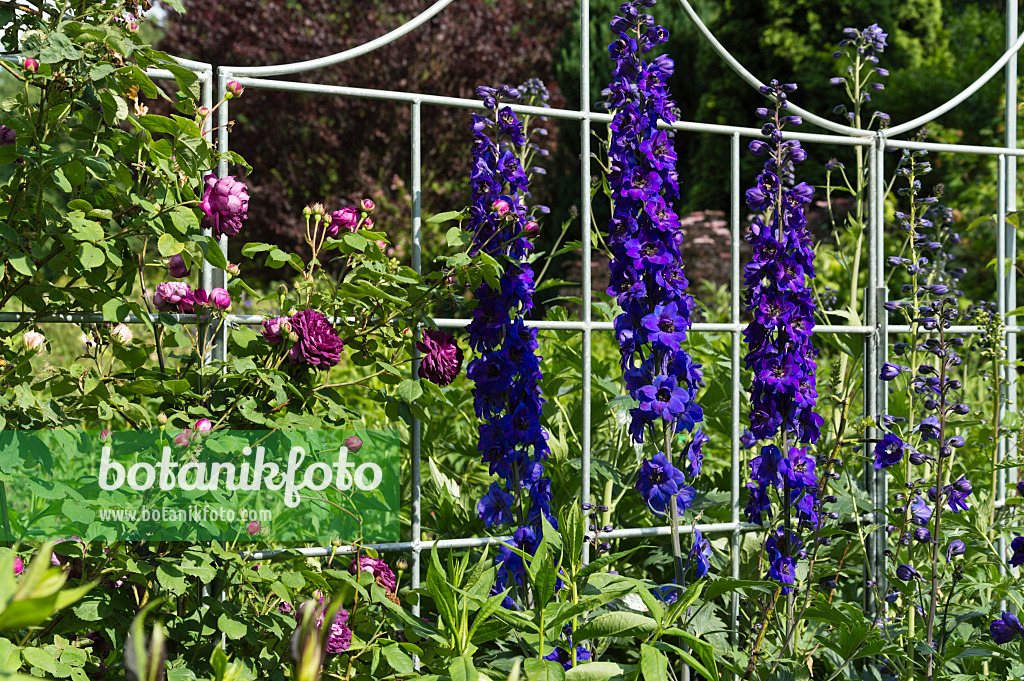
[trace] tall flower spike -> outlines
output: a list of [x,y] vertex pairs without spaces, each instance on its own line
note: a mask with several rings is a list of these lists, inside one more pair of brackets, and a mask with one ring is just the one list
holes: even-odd
[[607,242],[612,252],[610,293],[624,311],[613,322],[621,352],[621,364],[630,394],[640,405],[631,411],[630,433],[636,442],[642,442],[659,421],[674,432],[690,431],[704,416],[696,401],[697,390],[703,385],[700,365],[694,363],[684,347],[694,301],[686,291],[688,283],[680,263],[681,228],[672,204],[679,197],[676,157],[670,133],[658,129],[658,122],[675,122],[674,107],[666,82],[673,69],[672,60],[663,55],[649,62],[642,55],[667,39],[667,32],[638,10],[653,3],[625,3],[610,25],[619,38],[608,47],[616,63],[611,84],[606,91],[609,106],[614,109],[609,156],[613,210]]
[[[543,399],[537,382],[541,379],[536,329],[525,326],[523,318],[533,307],[533,271],[525,259],[532,246],[524,228],[532,221],[526,210],[528,180],[519,161],[521,146],[525,143],[523,125],[505,101],[519,99],[517,89],[505,87],[483,88],[478,91],[493,114],[493,120],[475,114],[471,124],[473,161],[470,182],[472,196],[468,224],[475,253],[483,251],[505,264],[497,289],[484,282],[475,292],[478,304],[468,328],[469,344],[479,355],[468,364],[467,375],[474,383],[474,410],[480,419],[478,447],[491,472],[503,481],[491,484],[488,494],[478,503],[478,513],[488,526],[513,522],[526,523],[514,532],[516,548],[532,553],[542,533],[542,517],[558,527],[550,508],[550,479],[544,475],[548,435],[540,423]],[[526,571],[520,556],[506,548],[499,552],[496,588],[499,592],[512,582],[521,585]]]

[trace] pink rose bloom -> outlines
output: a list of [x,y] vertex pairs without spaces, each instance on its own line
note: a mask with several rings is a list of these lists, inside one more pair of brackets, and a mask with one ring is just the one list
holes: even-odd
[[192,312],[193,302],[193,294],[190,286],[184,282],[164,282],[157,285],[153,298],[153,302],[157,310],[165,312]]
[[201,418],[196,422],[194,427],[195,431],[202,433],[211,431],[213,426],[211,421],[206,418]]
[[24,560],[20,556],[16,556],[14,560],[13,567],[13,571],[15,575],[21,574],[24,570]]

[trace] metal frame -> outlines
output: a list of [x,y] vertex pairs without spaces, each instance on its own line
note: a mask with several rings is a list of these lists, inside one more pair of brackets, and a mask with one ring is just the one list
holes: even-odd
[[[909,326],[890,324],[884,307],[884,149],[891,148],[998,156],[997,243],[997,309],[1002,316],[1016,307],[1015,269],[1004,267],[1016,258],[1015,229],[1005,217],[1017,209],[1016,158],[1024,154],[1016,145],[1017,53],[1024,44],[1024,33],[1018,36],[1017,0],[1006,0],[1006,52],[975,82],[938,108],[911,121],[880,131],[859,130],[822,118],[791,103],[789,109],[831,134],[786,132],[786,137],[807,142],[866,147],[869,161],[868,287],[865,292],[865,325],[816,325],[815,332],[861,335],[865,344],[864,395],[866,414],[877,414],[885,407],[885,385],[878,380],[878,367],[885,361],[889,335],[909,332]],[[391,32],[355,48],[323,58],[279,66],[219,67],[216,71],[217,93],[224,92],[227,82],[235,79],[245,87],[390,101],[411,107],[411,121],[412,267],[421,270],[421,112],[424,105],[484,110],[477,100],[415,93],[299,82],[269,78],[313,71],[367,54],[415,30],[452,4],[454,0],[438,0],[421,14]],[[679,121],[668,126],[675,130],[730,137],[731,234],[732,238],[730,323],[694,323],[693,333],[723,333],[731,335],[731,514],[729,522],[680,526],[680,533],[724,533],[730,536],[730,572],[738,578],[740,534],[760,527],[739,521],[741,479],[739,441],[741,429],[741,286],[740,250],[743,186],[740,169],[741,139],[762,137],[758,128]],[[940,116],[968,98],[1005,67],[1005,146],[991,147],[914,142],[895,138]],[[612,115],[590,111],[589,0],[580,0],[580,108],[575,110],[512,106],[518,112],[580,122],[582,300],[591,300],[590,179],[590,141],[592,125],[610,123]],[[412,486],[411,541],[369,545],[379,551],[410,553],[412,587],[419,587],[422,573],[421,553],[435,546],[442,549],[481,547],[507,541],[507,537],[448,538],[435,543],[422,541],[420,483],[420,423],[414,419],[411,430]],[[528,321],[530,327],[579,331],[582,336],[582,359],[581,490],[584,501],[590,497],[591,343],[593,333],[611,331],[612,324],[592,321],[590,305],[583,305],[580,320],[560,322]],[[1019,329],[1015,317],[1006,320],[1006,411],[1018,411],[1015,362]],[[685,0],[678,0],[701,34],[725,62],[750,86],[763,84],[728,53]],[[225,359],[228,326],[261,324],[262,315],[227,315],[225,324],[214,330],[217,335],[211,360]],[[202,105],[210,107],[213,101],[213,66],[178,58],[179,64],[196,72],[202,84]],[[886,475],[867,469],[864,478],[877,510],[885,507]],[[661,537],[671,533],[669,526],[620,529],[602,535],[610,538]],[[38,317],[38,322],[85,323],[104,321],[101,313],[75,312]],[[217,146],[221,153],[228,152],[229,103],[219,106]],[[874,574],[884,562],[885,535],[879,531],[871,543],[869,567]],[[225,272],[204,263],[199,284],[208,288],[225,284]],[[998,507],[1005,503],[1007,482],[1015,483],[1016,471],[1000,470],[996,492]],[[305,556],[325,556],[354,550],[327,546],[298,549]],[[1017,446],[1013,434],[999,440],[1000,461]],[[461,319],[435,319],[438,327],[461,328],[469,322]],[[740,601],[734,594],[730,609],[732,628],[735,633]],[[21,320],[22,313],[0,313],[0,322]],[[976,325],[953,326],[955,333],[977,333]],[[174,315],[182,323],[201,323],[197,315]],[[261,561],[276,551],[256,551],[246,557]],[[149,75],[156,78],[173,78],[167,70],[151,69]],[[227,160],[217,166],[218,177],[228,175]],[[214,137],[208,120],[203,133],[212,144]],[[999,550],[1005,560],[1006,542],[1000,537]],[[227,236],[220,239],[221,250],[227,254]],[[143,323],[132,314],[125,322]],[[885,520],[880,510],[872,520]]]

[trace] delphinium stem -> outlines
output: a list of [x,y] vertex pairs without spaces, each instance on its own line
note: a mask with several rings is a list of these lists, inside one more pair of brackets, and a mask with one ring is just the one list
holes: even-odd
[[[941,517],[943,506],[943,465],[947,457],[943,455],[942,449],[945,442],[946,418],[946,357],[940,355],[939,398],[939,433],[938,440],[940,448],[936,473],[935,528],[933,536],[931,563],[931,584],[929,610],[927,622],[927,642],[929,649],[926,670],[926,681],[931,681],[933,677],[934,659],[933,637],[938,595],[938,558],[941,535]],[[944,350],[946,346],[944,328],[945,321],[940,313],[938,317],[939,347]]]
[[[679,523],[677,503],[677,495],[673,494],[670,499],[669,506],[669,512],[671,531],[671,541],[675,570],[676,584],[681,587],[684,581],[684,568],[681,545],[679,534]],[[664,453],[668,461],[672,463],[672,454],[671,450],[672,440],[672,430],[675,424],[671,422],[666,424],[664,438]]]

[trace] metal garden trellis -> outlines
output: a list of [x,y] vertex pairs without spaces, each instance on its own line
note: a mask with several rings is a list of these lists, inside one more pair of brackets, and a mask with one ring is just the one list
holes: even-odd
[[[879,368],[886,359],[889,335],[910,332],[909,326],[889,324],[882,276],[884,259],[884,150],[890,148],[997,156],[997,311],[1004,316],[1017,307],[1015,269],[1006,266],[1016,258],[1015,227],[1005,218],[1017,208],[1016,160],[1024,151],[1016,147],[1017,53],[1024,44],[1024,33],[1018,36],[1017,0],[1006,0],[1006,52],[970,86],[938,108],[911,121],[879,131],[866,131],[831,122],[790,103],[790,110],[833,134],[785,133],[804,142],[866,147],[869,179],[868,286],[864,293],[867,325],[816,325],[815,333],[861,335],[865,348],[864,375],[864,413],[872,415],[885,411],[886,385],[878,380]],[[214,84],[221,93],[229,80],[236,80],[244,87],[390,101],[410,106],[411,114],[412,267],[421,270],[421,112],[423,105],[483,109],[477,100],[414,93],[279,80],[271,78],[312,71],[362,56],[418,29],[456,0],[439,0],[415,18],[379,38],[340,53],[308,61],[275,66],[242,67],[222,66],[214,70],[212,65],[179,58],[177,62],[199,76],[202,105],[212,107]],[[696,323],[692,332],[731,334],[731,521],[696,525],[702,532],[730,534],[731,576],[739,577],[739,534],[758,527],[739,521],[740,488],[741,373],[740,258],[742,184],[740,176],[741,139],[762,137],[758,128],[679,121],[670,126],[677,131],[729,136],[731,143],[731,310],[729,323]],[[1005,68],[1005,143],[1002,148],[917,142],[895,139],[942,115],[964,101]],[[610,123],[610,114],[592,112],[590,99],[589,0],[579,0],[580,104],[578,111],[512,105],[515,111],[580,122],[581,225],[590,225],[590,141],[592,125]],[[594,331],[611,332],[611,323],[592,321],[590,305],[582,305],[580,320],[559,322],[533,321],[526,323],[541,329],[575,330],[582,334],[581,490],[584,501],[590,497],[591,413],[591,341]],[[414,419],[411,430],[411,541],[371,545],[379,551],[411,553],[411,586],[420,587],[422,551],[436,543],[421,541],[420,423]],[[1017,412],[1016,358],[1018,329],[1015,316],[1005,320],[1005,410]],[[700,19],[687,0],[677,0],[718,55],[747,83],[757,88],[762,83],[730,55]],[[226,359],[228,325],[259,325],[264,317],[256,315],[228,315],[218,334],[211,360]],[[589,229],[581,229],[582,300],[590,301],[592,250]],[[886,475],[867,468],[864,481],[877,509],[885,507]],[[440,539],[435,546],[444,549],[479,547],[504,541],[504,536]],[[75,312],[40,316],[37,322],[102,323],[102,313]],[[610,538],[666,536],[671,527],[618,529],[603,535]],[[870,570],[875,574],[884,560],[885,534],[877,531],[869,549]],[[229,150],[227,101],[219,107],[217,147],[223,153]],[[205,263],[199,284],[207,288],[225,285],[225,272]],[[315,547],[297,549],[307,556],[326,556],[353,548]],[[997,507],[1005,504],[1007,473],[1000,469],[995,490]],[[999,460],[1003,462],[1016,441],[1011,433],[997,441]],[[461,328],[468,322],[460,319],[434,319],[438,327]],[[740,601],[733,596],[730,620],[735,632]],[[150,69],[151,78],[173,79],[169,70]],[[20,321],[24,313],[0,313],[0,321]],[[979,326],[953,326],[955,333],[978,333]],[[254,560],[266,559],[274,551],[257,551],[247,556]],[[175,315],[182,323],[199,323],[197,315]],[[228,174],[228,161],[221,161],[216,172],[222,177]],[[872,521],[884,526],[884,515],[878,510]],[[1000,537],[999,550],[1005,561],[1006,541]],[[227,254],[227,236],[222,236],[219,247]],[[680,533],[693,533],[694,525],[683,525]],[[214,138],[208,123],[205,133],[211,144]],[[143,323],[132,315],[126,323]],[[1015,482],[1016,472],[1011,470],[1010,483]]]

